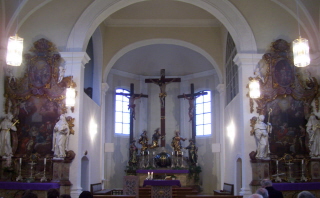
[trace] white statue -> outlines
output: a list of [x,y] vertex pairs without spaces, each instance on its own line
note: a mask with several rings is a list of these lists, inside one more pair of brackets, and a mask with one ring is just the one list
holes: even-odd
[[52,151],[54,151],[54,157],[61,158],[65,157],[66,155],[65,151],[68,151],[68,143],[70,131],[69,126],[66,120],[65,114],[61,114],[59,120],[56,124],[53,130],[53,144]]
[[268,133],[272,130],[271,124],[269,123],[267,124],[263,122],[265,117],[264,115],[260,115],[257,120],[256,124],[254,126],[255,137],[257,145],[257,153],[256,158],[259,159],[268,159],[269,149]]
[[314,114],[311,114],[308,121],[307,125],[307,132],[309,135],[309,143],[310,157],[320,157],[320,122]]
[[13,116],[11,113],[8,113],[3,120],[0,125],[1,130],[0,137],[1,144],[0,145],[0,156],[4,156],[8,157],[12,156],[11,137],[10,130],[17,131],[17,129],[15,125],[17,122],[14,123],[12,122]]
[[59,66],[59,75],[58,82],[59,84],[62,80],[64,76],[65,70],[62,66]]

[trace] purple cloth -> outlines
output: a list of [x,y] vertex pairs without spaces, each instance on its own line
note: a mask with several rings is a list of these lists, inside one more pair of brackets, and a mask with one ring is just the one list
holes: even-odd
[[181,187],[181,185],[180,180],[144,180],[143,187],[148,186],[146,185],[155,186],[177,186]]
[[281,191],[291,191],[295,190],[295,191],[312,190],[319,190],[320,188],[320,182],[309,182],[305,183],[273,183],[274,190],[275,189]]
[[0,189],[13,189],[26,190],[30,189],[31,190],[47,190],[53,188],[57,189],[61,187],[60,186],[58,183],[32,183],[14,182],[0,182]]
[[147,170],[143,169],[142,171],[142,169],[140,170],[135,171],[138,173],[146,173],[150,172],[151,174],[151,172],[156,173],[161,173],[174,174],[178,174],[189,173],[189,170],[171,170],[173,169],[167,170]]

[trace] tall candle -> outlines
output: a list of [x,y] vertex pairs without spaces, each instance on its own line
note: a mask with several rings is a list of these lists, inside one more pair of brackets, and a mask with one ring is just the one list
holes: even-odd
[[46,165],[46,158],[44,158],[44,165]]
[[153,172],[151,172],[151,179],[153,179]]
[[183,156],[183,151],[182,154]]
[[276,164],[278,165],[278,160],[276,160]]
[[19,163],[22,164],[22,158],[19,158]]
[[302,164],[304,164],[304,160],[302,160]]
[[148,180],[150,177],[150,172],[148,172]]

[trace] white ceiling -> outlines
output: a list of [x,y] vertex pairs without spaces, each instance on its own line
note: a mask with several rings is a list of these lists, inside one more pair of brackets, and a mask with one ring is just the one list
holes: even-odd
[[[116,26],[148,26],[171,27],[180,26],[200,27],[207,26],[205,27],[221,26],[221,23],[213,16],[204,10],[189,4],[170,0],[151,0],[133,4],[112,14],[104,23],[107,27]],[[160,69],[166,69],[166,76],[182,76],[194,73],[198,73],[203,71],[214,70],[212,64],[203,56],[197,52],[181,46],[161,44],[156,44],[135,49],[122,56],[115,64],[113,68],[118,70],[127,72],[138,75],[153,76],[159,75]]]

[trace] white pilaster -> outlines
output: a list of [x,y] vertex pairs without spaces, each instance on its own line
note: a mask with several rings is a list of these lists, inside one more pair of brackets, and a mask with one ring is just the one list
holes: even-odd
[[235,64],[238,65],[239,83],[239,92],[240,102],[239,106],[240,110],[242,116],[239,117],[240,121],[240,126],[237,127],[241,136],[241,156],[243,156],[242,163],[243,161],[242,168],[242,187],[240,193],[243,196],[252,194],[251,190],[249,185],[252,179],[252,173],[250,160],[249,155],[250,152],[256,149],[254,138],[249,134],[250,128],[250,119],[253,115],[250,115],[250,108],[249,99],[247,96],[248,90],[246,87],[248,83],[248,78],[254,75],[253,73],[255,66],[261,58],[263,56],[260,54],[237,54],[234,60]]
[[225,130],[224,118],[225,100],[225,94],[226,88],[225,84],[219,84],[216,88],[220,95],[219,102],[219,113],[220,113],[218,122],[219,124],[220,137],[219,142],[221,146],[220,149],[220,171],[217,171],[221,173],[220,177],[220,189],[222,189],[224,183],[225,171],[225,148],[224,150],[225,142],[225,133],[224,128]]
[[70,180],[72,184],[71,191],[70,193],[72,197],[78,197],[82,191],[81,182],[81,168],[82,146],[81,148],[82,142],[82,134],[84,133],[82,125],[83,117],[82,117],[84,105],[83,103],[84,85],[84,69],[85,65],[90,59],[86,52],[60,52],[61,56],[65,61],[65,70],[66,68],[65,76],[73,76],[73,80],[76,84],[75,88],[77,93],[76,98],[76,102],[73,114],[69,108],[67,114],[75,119],[74,124],[74,128],[75,134],[70,136],[69,145],[69,149],[75,151],[75,158],[71,164],[69,176]]

